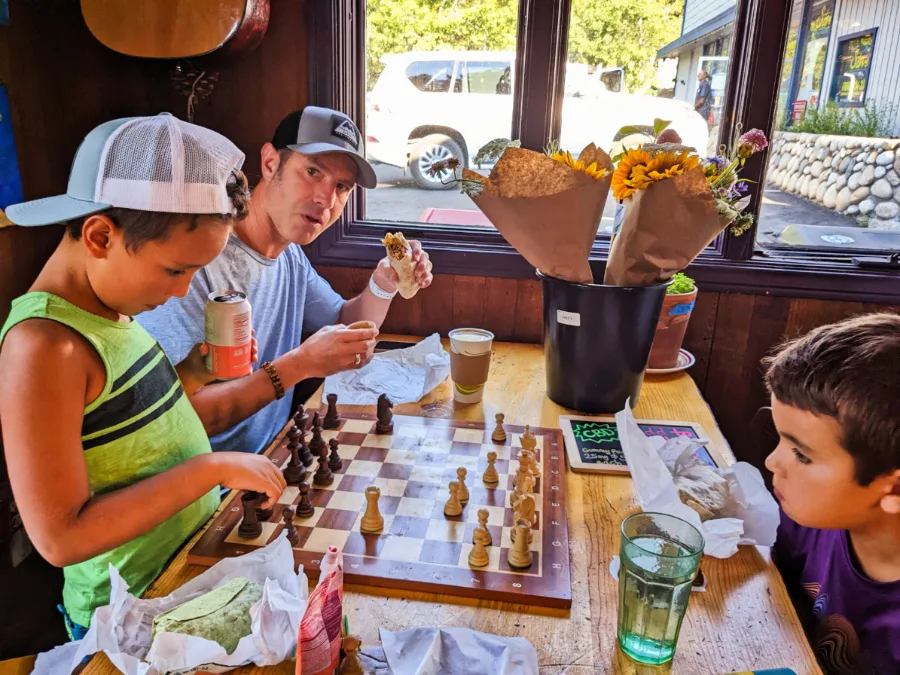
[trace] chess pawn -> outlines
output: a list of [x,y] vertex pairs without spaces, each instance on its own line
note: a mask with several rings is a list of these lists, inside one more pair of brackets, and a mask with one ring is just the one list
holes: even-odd
[[[484,530],[485,547],[492,545],[492,536],[487,526],[487,522],[489,517],[488,509],[482,508],[478,510],[478,526]],[[473,544],[476,543],[475,539],[477,536],[478,529],[477,526],[473,535]]]
[[301,482],[299,486],[299,490],[301,498],[296,508],[296,517],[305,518],[311,517],[314,513],[314,507],[309,497],[310,485],[306,482]]
[[444,507],[444,515],[450,517],[456,517],[462,515],[463,507],[458,497],[459,485],[457,481],[453,481],[449,483],[450,497]]
[[288,445],[290,456],[289,464],[284,468],[283,473],[286,483],[290,485],[298,485],[305,477],[306,471],[300,461],[298,450],[298,443],[295,439],[291,439]]
[[529,532],[531,527],[526,521],[516,521],[514,528],[517,532],[513,546],[513,548],[509,550],[507,560],[510,567],[518,569],[523,569],[529,567],[533,561],[533,555],[530,549],[529,540]]
[[507,435],[503,427],[504,417],[504,413],[498,413],[495,415],[496,427],[492,434],[492,442],[499,444],[504,444],[507,439]]
[[262,525],[258,518],[257,512],[258,494],[254,492],[246,492],[240,496],[243,510],[243,518],[238,530],[239,537],[246,539],[254,539],[262,534]]
[[314,457],[306,441],[305,437],[302,434],[299,439],[298,460],[299,458],[300,463],[306,467],[310,467],[314,461]]
[[342,460],[338,453],[339,443],[336,438],[331,438],[328,443],[330,449],[329,462],[328,464],[330,469],[334,472],[340,471],[342,467]]
[[337,399],[337,395],[332,393],[327,395],[326,400],[327,398],[328,407],[323,422],[323,429],[336,429],[339,427],[341,419],[336,407]]
[[313,477],[313,484],[317,486],[330,486],[334,481],[334,475],[328,465],[328,456],[327,447],[323,443],[318,460],[319,466]]
[[483,482],[489,486],[496,486],[499,482],[499,475],[495,467],[495,463],[497,458],[497,453],[493,451],[488,451],[487,458],[488,465],[483,474]]
[[384,526],[384,519],[379,510],[378,505],[378,500],[380,496],[380,489],[375,486],[368,486],[365,490],[365,496],[367,503],[366,510],[360,522],[360,528],[361,532],[369,533],[380,532]]
[[469,492],[465,483],[467,472],[466,468],[460,466],[457,470],[458,482],[459,486],[458,493],[458,499],[463,504],[467,503],[469,499]]
[[294,525],[293,520],[295,513],[291,507],[285,507],[282,512],[282,518],[284,522],[288,540],[292,547],[298,546],[299,542],[299,533]]
[[472,567],[486,567],[490,561],[489,553],[486,548],[486,542],[487,530],[479,525],[475,528],[474,537],[475,543],[468,556],[468,564]]
[[364,675],[364,670],[358,655],[361,646],[361,642],[360,638],[354,635],[348,635],[341,638],[341,648],[345,654],[345,656],[336,670],[336,675]]
[[322,429],[318,413],[315,413],[313,419],[312,434],[312,438],[309,443],[309,451],[315,456],[320,454],[322,449],[327,447],[322,436]]

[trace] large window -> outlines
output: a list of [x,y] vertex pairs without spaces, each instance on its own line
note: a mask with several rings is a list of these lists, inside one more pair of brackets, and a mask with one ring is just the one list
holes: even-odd
[[[900,89],[895,74],[900,64],[900,13],[890,0],[739,0],[735,3],[698,0],[647,0],[641,3],[598,0],[331,0],[314,5],[312,101],[346,111],[361,123],[380,183],[377,189],[355,191],[341,220],[309,247],[310,257],[317,263],[368,267],[384,255],[380,240],[386,230],[397,229],[424,241],[441,272],[527,278],[535,272],[502,238],[468,197],[443,184],[447,176],[428,176],[432,161],[453,156],[474,171],[489,172],[491,164],[474,161],[479,147],[495,138],[517,139],[527,148],[541,152],[554,142],[575,152],[591,141],[610,149],[622,125],[649,126],[657,116],[670,121],[688,143],[710,154],[740,126],[765,130],[772,140],[769,151],[753,156],[741,174],[754,185],[749,211],[757,217],[753,230],[739,237],[726,230],[692,265],[691,272],[705,288],[827,297],[882,298],[889,278],[893,294],[900,295],[886,255],[897,249],[885,234],[900,228],[900,118]],[[591,257],[605,258],[614,200],[610,199]]]
[[793,0],[788,42],[782,65],[780,108],[768,161],[768,170],[756,239],[758,252],[768,258],[792,258],[797,266],[805,262],[842,262],[858,268],[890,266],[890,256],[900,250],[900,120],[900,88],[895,74],[900,68],[900,39],[887,37],[881,42],[876,36],[895,36],[900,30],[900,12],[891,0]]

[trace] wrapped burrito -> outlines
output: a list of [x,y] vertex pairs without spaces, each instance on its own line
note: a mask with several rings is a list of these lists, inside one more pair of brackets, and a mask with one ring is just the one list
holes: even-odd
[[401,231],[396,233],[387,233],[382,241],[386,249],[389,262],[393,269],[397,272],[399,279],[399,293],[405,299],[409,299],[415,296],[419,289],[414,276],[415,264],[412,259],[411,248]]
[[241,638],[251,634],[251,619],[249,609],[262,597],[262,590],[260,586],[243,577],[236,577],[219,587],[156,616],[152,623],[151,641],[159,632],[180,633],[204,638],[218,643],[229,654],[234,652]]

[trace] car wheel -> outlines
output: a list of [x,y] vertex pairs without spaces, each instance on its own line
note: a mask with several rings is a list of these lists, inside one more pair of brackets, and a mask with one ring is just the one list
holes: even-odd
[[431,190],[444,190],[454,188],[455,184],[443,184],[452,178],[452,172],[447,170],[435,175],[429,175],[428,171],[434,162],[448,160],[455,157],[464,165],[464,157],[462,149],[457,141],[443,134],[432,134],[420,140],[411,153],[409,164],[410,172],[417,185],[421,188]]

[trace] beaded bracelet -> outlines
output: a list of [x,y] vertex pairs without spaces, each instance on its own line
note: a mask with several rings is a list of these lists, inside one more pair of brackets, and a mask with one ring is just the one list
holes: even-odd
[[275,392],[276,400],[283,398],[285,394],[285,390],[274,366],[271,362],[266,361],[261,364],[261,368],[263,368],[271,379]]

